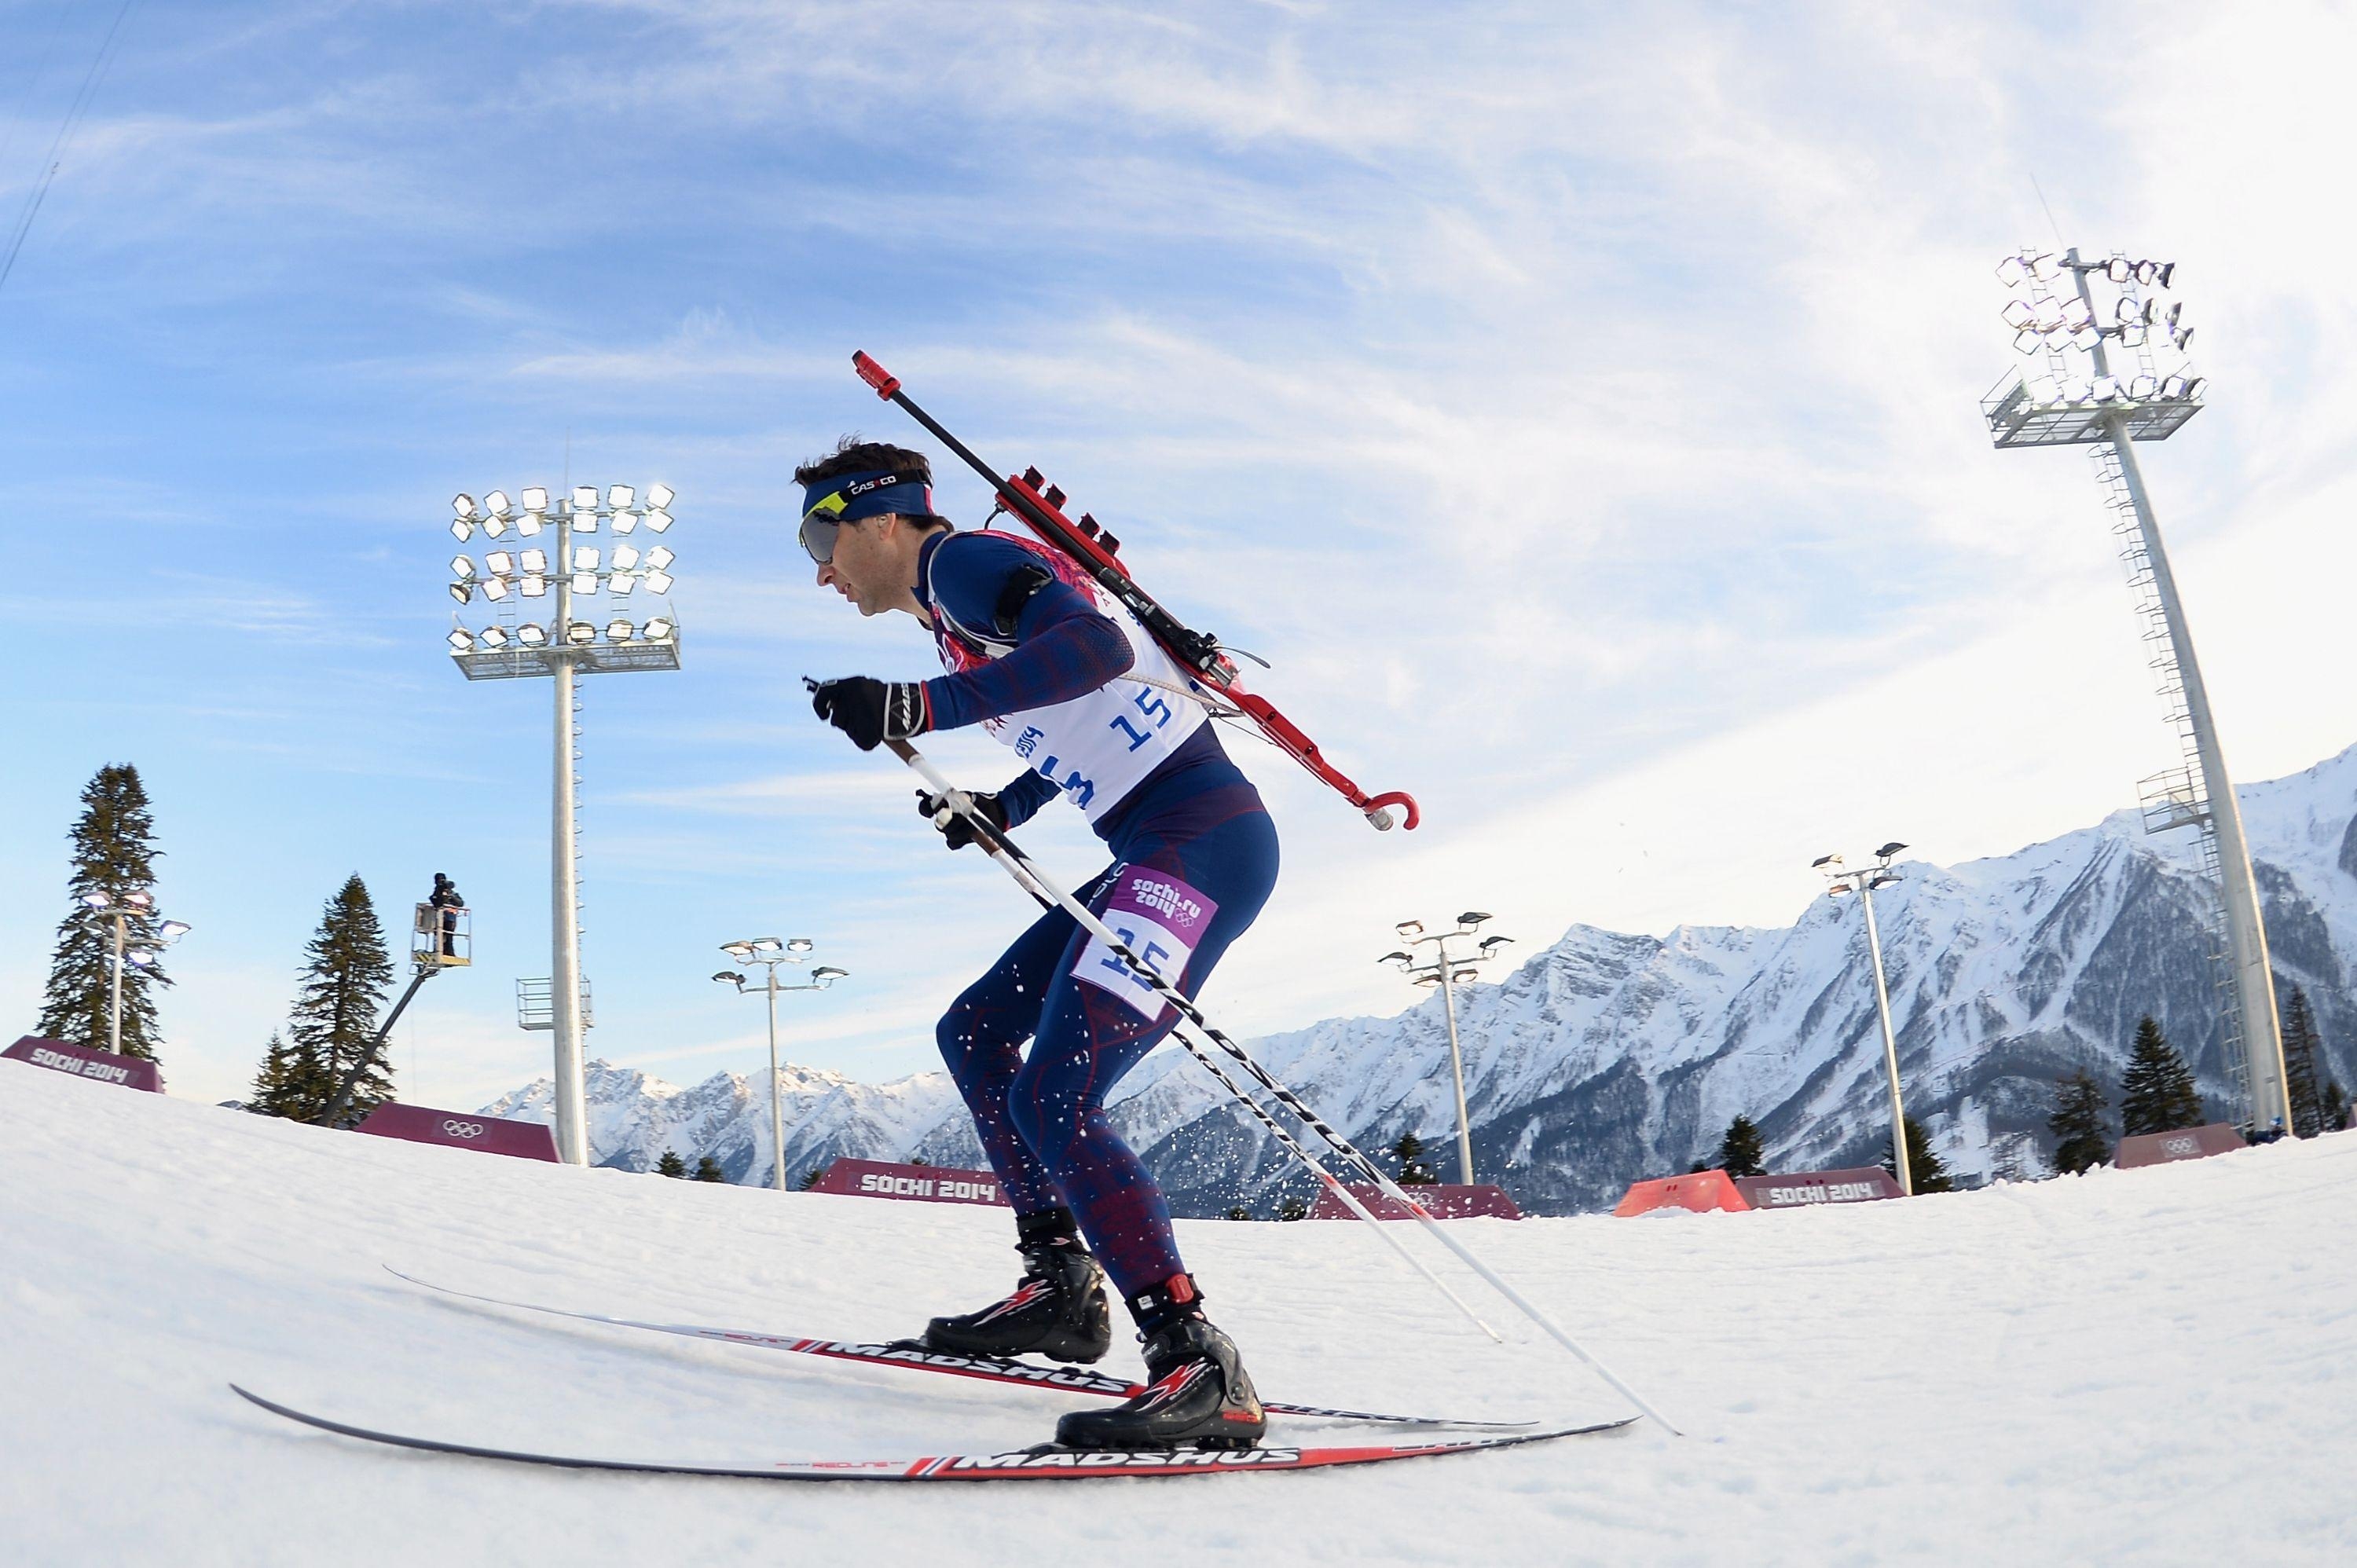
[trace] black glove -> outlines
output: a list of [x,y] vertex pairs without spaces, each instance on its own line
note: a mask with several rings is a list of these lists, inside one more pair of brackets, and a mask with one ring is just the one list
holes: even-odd
[[[935,821],[943,833],[948,847],[955,851],[977,841],[978,835],[973,822],[965,813],[952,811],[944,798],[920,789],[917,792],[920,814]],[[974,807],[1001,832],[1005,832],[1009,825],[1007,811],[996,792],[974,792],[967,796]],[[946,822],[937,821],[944,811],[951,811]]]
[[863,675],[819,682],[813,689],[813,705],[817,716],[845,732],[862,751],[872,750],[886,739],[904,740],[925,733],[931,728],[930,714],[920,682],[885,682]]

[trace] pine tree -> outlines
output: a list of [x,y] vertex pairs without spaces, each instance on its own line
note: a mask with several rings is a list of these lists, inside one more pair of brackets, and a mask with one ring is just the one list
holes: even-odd
[[1764,1175],[1764,1147],[1759,1129],[1747,1115],[1738,1113],[1732,1120],[1722,1141],[1717,1158],[1717,1165],[1731,1177],[1748,1177]]
[[[290,1032],[307,1067],[316,1064],[319,1085],[317,1095],[304,1100],[297,1115],[312,1121],[325,1114],[337,1083],[373,1048],[377,1020],[393,972],[370,896],[361,877],[355,873],[325,904],[319,928],[307,949],[308,958],[291,1012]],[[393,1094],[389,1065],[379,1059],[370,1061],[354,1086],[345,1119],[354,1123]]]
[[684,1178],[688,1173],[684,1160],[673,1149],[666,1148],[660,1156],[655,1167],[655,1174],[667,1177]]
[[2105,1098],[2099,1084],[2083,1069],[2058,1081],[2055,1107],[2048,1121],[2048,1130],[2059,1140],[2051,1162],[2060,1174],[2076,1174],[2109,1163],[2114,1153],[2106,1136]]
[[1399,1165],[1398,1185],[1404,1187],[1438,1185],[1438,1176],[1426,1161],[1427,1145],[1415,1132],[1404,1132],[1388,1152]]
[[2189,1069],[2149,1015],[2138,1021],[2129,1063],[2122,1080],[2121,1117],[2124,1135],[2131,1136],[2201,1126],[2206,1117]]
[[807,1172],[799,1184],[799,1189],[806,1191],[815,1189],[823,1179],[827,1166],[814,1166]]
[[[1943,1162],[1931,1149],[1926,1133],[1915,1118],[1910,1115],[1903,1118],[1903,1127],[1910,1169],[1910,1184],[1914,1195],[1953,1191],[1954,1186]],[[1881,1162],[1882,1168],[1896,1177],[1897,1170],[1894,1154],[1887,1153]]]
[[1243,1205],[1234,1205],[1226,1211],[1225,1219],[1232,1221],[1250,1221],[1254,1218],[1250,1207]]
[[1277,1220],[1288,1222],[1305,1219],[1308,1217],[1309,1207],[1304,1199],[1297,1195],[1286,1197],[1280,1203],[1277,1213]]
[[332,1089],[315,1052],[287,1041],[280,1031],[273,1032],[245,1108],[253,1113],[305,1119],[324,1106]]
[[[76,868],[69,883],[70,908],[60,924],[36,1032],[40,1036],[102,1050],[108,1048],[113,978],[113,918],[96,914],[86,898],[120,905],[126,894],[153,894],[153,861],[162,854],[152,845],[153,823],[146,794],[135,766],[111,764],[101,768],[81,793],[82,812],[69,835]],[[126,964],[122,983],[121,1047],[124,1055],[153,1061],[158,1036],[153,989],[172,984],[156,961],[142,965]],[[124,918],[125,951],[153,944],[156,922],[153,915],[126,915]]]
[[2319,1088],[2316,1061],[2320,1042],[2303,988],[2294,986],[2283,1018],[2281,1038],[2289,1115],[2288,1127],[2294,1137],[2308,1138],[2326,1130],[2324,1103]]
[[2337,1080],[2328,1079],[2322,1101],[2324,1114],[2324,1130],[2330,1132],[2343,1131],[2348,1124],[2349,1117],[2348,1102]]
[[693,1174],[693,1179],[700,1182],[723,1183],[726,1179],[717,1161],[713,1155],[706,1154],[701,1157]]

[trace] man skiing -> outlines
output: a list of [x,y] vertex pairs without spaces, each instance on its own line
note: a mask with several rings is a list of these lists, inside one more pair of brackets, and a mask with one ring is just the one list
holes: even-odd
[[[902,610],[931,628],[945,674],[919,683],[853,676],[819,684],[813,709],[862,748],[979,723],[1030,766],[1000,791],[973,796],[976,808],[1002,828],[1018,826],[1060,793],[1082,810],[1114,861],[1079,895],[1100,914],[1117,895],[1173,913],[1167,929],[1192,932],[1144,955],[1190,998],[1266,902],[1278,869],[1276,833],[1256,790],[1225,755],[1183,672],[1134,617],[1060,552],[1006,533],[958,532],[932,510],[929,460],[909,449],[846,437],[834,453],[795,470],[805,493],[801,534],[822,585],[834,587],[866,616]],[[1108,1273],[1137,1324],[1149,1386],[1122,1406],[1066,1413],[1056,1441],[1075,1449],[1251,1445],[1265,1433],[1264,1412],[1232,1343],[1203,1316],[1202,1294],[1179,1258],[1164,1195],[1104,1116],[1104,1096],[1176,1024],[1170,1008],[1059,908],[1041,917],[943,1015],[937,1040],[1015,1213],[1024,1274],[1012,1295],[972,1313],[932,1319],[922,1343],[960,1353],[1095,1362],[1108,1351],[1112,1331],[1102,1282]],[[974,842],[974,825],[920,789],[919,810],[941,822],[951,849]]]

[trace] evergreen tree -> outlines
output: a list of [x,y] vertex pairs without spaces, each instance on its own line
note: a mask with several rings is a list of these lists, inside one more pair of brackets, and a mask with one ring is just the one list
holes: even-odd
[[1388,1152],[1399,1165],[1398,1185],[1405,1187],[1438,1185],[1438,1176],[1426,1159],[1428,1150],[1427,1145],[1415,1132],[1405,1132]]
[[[320,1086],[317,1096],[304,1100],[299,1113],[307,1121],[325,1115],[336,1084],[373,1049],[377,1021],[393,971],[370,895],[356,873],[326,902],[319,928],[306,950],[308,958],[291,1012],[290,1033],[307,1066],[316,1062]],[[371,1058],[355,1084],[345,1120],[354,1123],[393,1094],[389,1065]]]
[[1730,1122],[1718,1151],[1716,1163],[1729,1177],[1748,1177],[1764,1175],[1764,1149],[1760,1131],[1748,1116],[1738,1113]]
[[2316,1061],[2320,1042],[2303,988],[2294,984],[2283,1019],[2281,1037],[2288,1108],[2288,1127],[2294,1137],[2308,1138],[2326,1130],[2323,1101],[2319,1088]]
[[1250,1207],[1243,1205],[1234,1205],[1226,1211],[1225,1219],[1232,1221],[1250,1221],[1254,1218]]
[[814,1166],[803,1176],[799,1185],[800,1189],[807,1191],[815,1189],[825,1175],[826,1166]]
[[2347,1126],[2349,1119],[2348,1102],[2337,1081],[2328,1079],[2322,1101],[2324,1115],[2324,1130],[2330,1132],[2341,1131]]
[[[120,905],[126,894],[153,894],[155,849],[148,799],[135,766],[111,764],[101,768],[81,793],[82,812],[70,833],[75,868],[69,883],[70,908],[61,921],[36,1031],[39,1036],[102,1050],[108,1048],[115,921],[92,910],[87,897]],[[121,1047],[124,1055],[153,1061],[158,1034],[153,989],[171,984],[157,962],[143,965],[126,965],[122,985]],[[125,950],[152,947],[156,922],[152,915],[124,916]]]
[[2189,1069],[2151,1016],[2146,1015],[2137,1025],[2129,1064],[2123,1078],[2121,1110],[2123,1133],[2129,1136],[2201,1126],[2206,1116]]
[[700,1182],[723,1183],[726,1179],[716,1159],[707,1153],[701,1157],[693,1174],[693,1179]]
[[1309,1205],[1299,1196],[1292,1196],[1284,1199],[1278,1208],[1277,1218],[1280,1221],[1294,1221],[1306,1219],[1309,1213]]
[[[1954,1190],[1953,1182],[1947,1173],[1943,1163],[1932,1150],[1923,1129],[1912,1115],[1903,1118],[1903,1127],[1910,1168],[1910,1186],[1914,1195]],[[1895,1154],[1886,1153],[1881,1162],[1882,1168],[1897,1177]]]
[[2055,1107],[2048,1121],[2048,1130],[2059,1140],[2051,1160],[2056,1172],[2074,1175],[2110,1162],[2114,1153],[2106,1136],[2105,1098],[2100,1085],[2083,1069],[2058,1081]]
[[684,1178],[687,1174],[687,1167],[683,1157],[671,1148],[665,1148],[655,1165],[655,1174],[667,1177]]
[[254,1113],[304,1119],[324,1105],[333,1086],[328,1083],[316,1053],[286,1040],[280,1031],[273,1032],[245,1108]]

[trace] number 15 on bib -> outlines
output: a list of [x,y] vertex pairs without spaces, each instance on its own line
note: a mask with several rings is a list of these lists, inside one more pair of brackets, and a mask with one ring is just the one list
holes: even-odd
[[[1103,921],[1167,983],[1176,988],[1217,907],[1215,902],[1173,875],[1134,866],[1124,866],[1115,874],[1113,889],[1101,910]],[[1100,937],[1092,937],[1074,969],[1074,977],[1107,991],[1149,1022],[1157,1017],[1166,1004],[1160,994]]]

